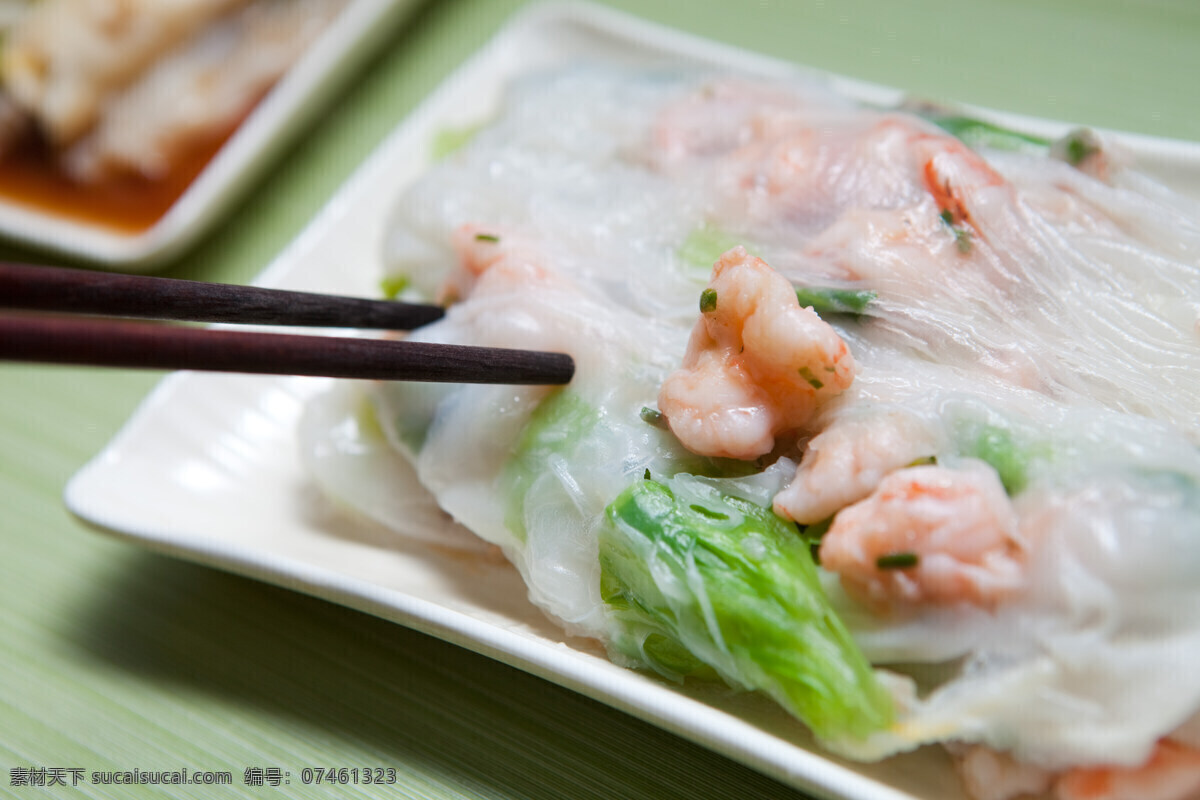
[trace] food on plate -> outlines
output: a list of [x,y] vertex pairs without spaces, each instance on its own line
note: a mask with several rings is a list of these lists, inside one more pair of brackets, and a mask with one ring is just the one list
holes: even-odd
[[342,8],[348,0],[132,0],[116,3],[105,0],[43,0],[7,6],[14,13],[3,21],[3,41],[0,45],[0,195],[124,229],[148,228],[182,192],[232,131]]
[[[1135,172],[1115,145],[1087,132],[1050,142],[925,106],[866,108],[809,81],[590,66],[521,79],[492,121],[439,161],[398,200],[383,243],[390,287],[450,303],[446,318],[411,334],[417,340],[564,351],[576,358],[576,378],[565,388],[410,384],[345,385],[319,402],[305,438],[314,453],[367,404],[380,436],[446,514],[426,531],[467,529],[504,552],[526,580],[531,600],[571,633],[601,640],[615,661],[677,680],[713,680],[771,695],[838,755],[873,760],[928,744],[945,744],[975,799],[1196,798],[1200,785],[1200,384],[1200,206]],[[331,493],[400,529],[413,527],[349,480]]]

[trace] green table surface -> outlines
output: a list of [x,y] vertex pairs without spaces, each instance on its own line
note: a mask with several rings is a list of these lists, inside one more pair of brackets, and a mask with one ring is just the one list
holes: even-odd
[[[65,512],[60,497],[65,481],[108,441],[162,375],[146,372],[0,364],[0,796],[158,797],[325,796],[331,788],[299,785],[304,767],[394,768],[395,786],[342,786],[341,796],[438,798],[801,798],[799,793],[650,725],[499,663],[381,620],[257,582],[148,553],[91,531]],[[863,0],[752,0],[746,1],[612,0],[612,6],[704,36],[862,79],[903,87],[936,100],[954,99],[1034,115],[1189,140],[1200,140],[1200,4],[1186,0],[1016,0],[1008,3]],[[354,169],[410,110],[523,4],[517,0],[447,0],[419,5],[382,52],[202,244],[166,271],[166,275],[228,282],[248,282],[296,235]],[[87,780],[93,770],[231,771],[232,787],[102,787]],[[76,788],[13,786],[14,769],[84,768],[84,779]],[[290,772],[287,787],[246,785],[245,770],[256,767]],[[0,247],[0,259],[38,258],[12,247]]]

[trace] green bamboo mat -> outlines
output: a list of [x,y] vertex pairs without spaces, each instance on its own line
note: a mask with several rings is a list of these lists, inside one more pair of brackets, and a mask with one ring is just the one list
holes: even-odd
[[[662,731],[528,675],[409,630],[293,593],[141,551],[86,530],[63,510],[59,496],[65,481],[113,435],[160,375],[122,371],[0,365],[0,797],[319,797],[331,788],[299,785],[304,767],[379,767],[396,770],[394,786],[341,786],[337,794],[352,797],[477,798],[801,798],[800,794]],[[1007,3],[862,0],[707,2],[614,0],[613,6],[711,38],[942,100],[958,100],[1029,114],[1200,141],[1200,6],[1192,2],[1017,0]],[[356,166],[407,112],[523,4],[512,0],[446,0],[421,6],[385,50],[209,238],[166,274],[219,281],[249,281],[305,225]],[[86,781],[73,788],[13,786],[13,777],[26,769],[230,771],[233,786],[159,789],[96,785]],[[246,785],[246,769],[265,769],[265,786]],[[271,768],[290,773],[290,786],[271,786]],[[15,248],[0,248],[0,258],[30,258]]]

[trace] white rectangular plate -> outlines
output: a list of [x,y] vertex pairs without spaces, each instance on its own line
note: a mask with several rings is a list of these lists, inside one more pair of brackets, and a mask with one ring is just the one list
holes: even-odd
[[282,148],[331,97],[341,83],[373,53],[400,20],[415,4],[415,0],[351,0],[325,31],[263,99],[161,219],[144,232],[126,233],[0,198],[0,235],[41,249],[84,259],[102,267],[144,272],[161,265],[191,245],[254,182]]
[[[766,698],[707,685],[679,687],[610,664],[596,645],[566,637],[526,600],[522,582],[508,565],[449,555],[388,538],[330,510],[300,467],[295,428],[306,400],[328,384],[323,380],[182,373],[166,378],[114,441],[73,479],[66,490],[67,506],[84,520],[151,548],[293,588],[395,621],[487,655],[614,706],[819,796],[852,800],[962,800],[963,794],[947,758],[935,747],[873,765],[845,763],[814,751],[804,728]],[[302,235],[259,280],[262,285],[372,296],[377,292],[383,224],[396,195],[424,168],[435,131],[483,119],[513,76],[582,57],[623,63],[688,62],[732,65],[773,75],[795,73],[795,67],[652,26],[587,5],[547,5],[520,16],[442,86],[377,151]],[[1142,137],[1121,137],[1143,165],[1192,195],[1200,195],[1200,147]],[[900,92],[831,77],[834,88],[860,99],[886,103],[899,100]],[[1067,125],[979,112],[982,116],[1038,134],[1061,135]]]

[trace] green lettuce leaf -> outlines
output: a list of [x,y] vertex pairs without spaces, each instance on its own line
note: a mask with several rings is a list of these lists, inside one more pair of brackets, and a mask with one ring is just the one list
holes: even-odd
[[505,525],[519,540],[524,541],[527,535],[525,524],[526,499],[535,481],[557,460],[564,459],[571,460],[601,419],[599,412],[576,393],[564,390],[552,394],[539,404],[521,433],[511,458],[505,466],[501,479],[506,502]]
[[665,484],[647,479],[630,486],[609,506],[599,540],[603,598],[612,613],[617,629],[613,644],[617,652],[673,678],[715,672],[732,685],[767,692],[826,741],[862,737],[889,725],[893,716],[892,700],[824,596],[807,542],[799,536],[795,526],[747,500],[722,494],[705,482],[681,474]]

